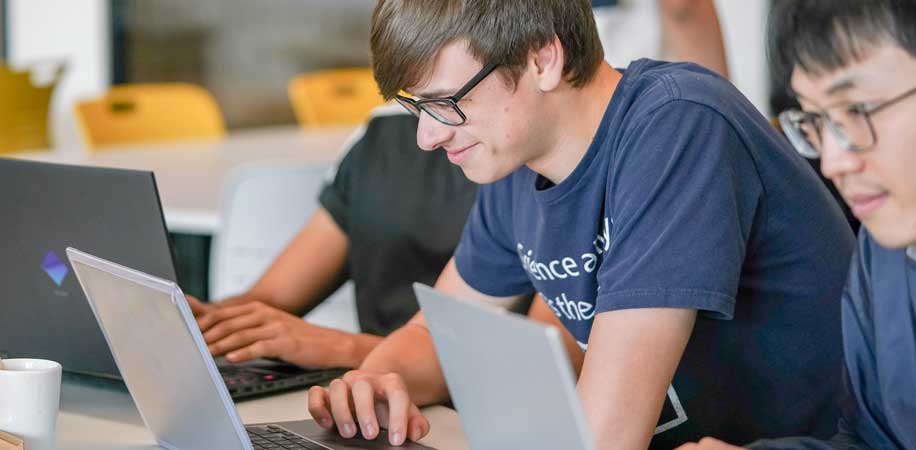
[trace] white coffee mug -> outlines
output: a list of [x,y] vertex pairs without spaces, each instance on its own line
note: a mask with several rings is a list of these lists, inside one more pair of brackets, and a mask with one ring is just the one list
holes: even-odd
[[0,372],[0,430],[15,435],[24,441],[27,450],[54,450],[56,422],[58,413],[61,381],[61,366],[58,362],[36,359],[4,359],[2,363],[4,368]]

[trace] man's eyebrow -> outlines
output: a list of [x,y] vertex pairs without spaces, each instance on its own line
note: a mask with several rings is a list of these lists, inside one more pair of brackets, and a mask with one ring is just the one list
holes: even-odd
[[833,95],[843,91],[851,89],[855,87],[855,82],[854,78],[848,77],[840,80],[834,83],[825,90],[826,95]]
[[457,89],[439,89],[435,90],[419,93],[411,93],[415,96],[422,99],[426,99],[441,98],[451,96],[455,92],[457,92]]

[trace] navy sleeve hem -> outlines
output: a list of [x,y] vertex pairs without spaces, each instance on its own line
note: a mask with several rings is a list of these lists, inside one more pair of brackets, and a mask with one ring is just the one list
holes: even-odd
[[496,297],[510,297],[530,294],[534,292],[532,289],[516,292],[496,278],[485,279],[484,277],[468,277],[467,274],[475,274],[476,272],[472,270],[468,270],[464,267],[466,263],[460,251],[456,250],[455,255],[455,263],[456,269],[464,282],[477,291],[485,295]]
[[670,308],[693,309],[697,310],[706,317],[719,320],[729,320],[733,318],[735,302],[734,297],[717,292],[699,289],[679,288],[641,288],[598,294],[596,313],[627,309],[642,308]]

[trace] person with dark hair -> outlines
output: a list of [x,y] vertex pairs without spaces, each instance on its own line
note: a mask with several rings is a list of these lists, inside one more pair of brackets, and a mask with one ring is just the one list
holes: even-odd
[[[769,68],[771,94],[769,104],[771,110],[775,116],[788,109],[798,109],[799,105],[797,99],[793,96],[789,86],[789,78],[791,74],[777,68],[771,64]],[[818,175],[828,188],[833,196],[840,204],[842,210],[854,233],[859,231],[860,223],[852,213],[847,204],[844,203],[841,196],[832,182],[819,172],[817,159],[807,159],[813,170],[818,171]],[[772,5],[778,8],[777,3],[784,1],[792,2],[796,0],[773,0]]]
[[[381,0],[373,13],[370,42],[374,72],[382,93],[418,116],[417,142],[424,151],[440,149],[473,181],[482,184],[454,255],[439,277],[435,287],[448,294],[473,301],[505,303],[532,293],[577,340],[585,359],[577,388],[597,449],[670,448],[718,429],[741,441],[793,430],[827,436],[838,415],[832,401],[840,387],[839,298],[855,240],[835,202],[804,161],[742,95],[720,75],[694,64],[635,60],[622,74],[605,63],[589,0]],[[430,428],[417,406],[444,402],[450,397],[421,313],[374,348],[360,368],[309,392],[309,410],[318,423],[345,436],[375,439],[384,426],[393,445],[421,438]]]
[[[769,54],[775,71],[791,80],[791,90],[802,108],[782,112],[779,121],[798,152],[809,158],[820,158],[821,172],[833,181],[862,226],[842,302],[842,324],[845,359],[845,392],[840,398],[842,414],[836,435],[827,441],[809,437],[761,440],[747,448],[776,450],[885,449],[916,450],[916,174],[916,127],[912,126],[916,111],[916,0],[787,0],[778,2],[770,17]],[[697,444],[684,445],[682,449],[732,449],[737,448],[708,437]]]

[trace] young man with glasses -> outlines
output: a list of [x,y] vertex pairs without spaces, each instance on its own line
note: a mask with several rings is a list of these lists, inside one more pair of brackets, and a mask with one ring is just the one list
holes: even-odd
[[[843,412],[837,435],[827,442],[808,437],[760,441],[748,446],[755,449],[882,449],[916,450],[916,148],[916,129],[913,125],[916,108],[916,0],[793,0],[780,2],[771,14],[770,52],[776,69],[787,76],[803,110],[786,111],[779,116],[782,126],[798,152],[809,158],[819,158],[823,174],[832,180],[863,225],[842,302],[842,320],[845,357],[845,393],[841,398]],[[704,439],[700,444],[683,446],[684,450],[701,448],[711,450],[736,448],[713,439]]]
[[[636,60],[623,74],[605,64],[588,0],[440,1],[382,0],[373,14],[371,37],[374,71],[383,96],[395,98],[419,117],[417,142],[424,150],[442,149],[470,180],[483,184],[454,256],[437,280],[436,288],[457,297],[486,302],[506,302],[536,291],[586,353],[577,388],[598,449],[670,448],[717,429],[747,440],[781,431],[806,430],[825,435],[837,416],[832,403],[839,386],[839,298],[854,240],[838,208],[808,165],[731,84],[712,72],[692,64]],[[449,395],[421,314],[370,352],[361,368],[309,393],[309,408],[316,421],[346,437],[375,438],[384,425],[393,444],[419,439],[430,430],[416,406],[446,401]]]

